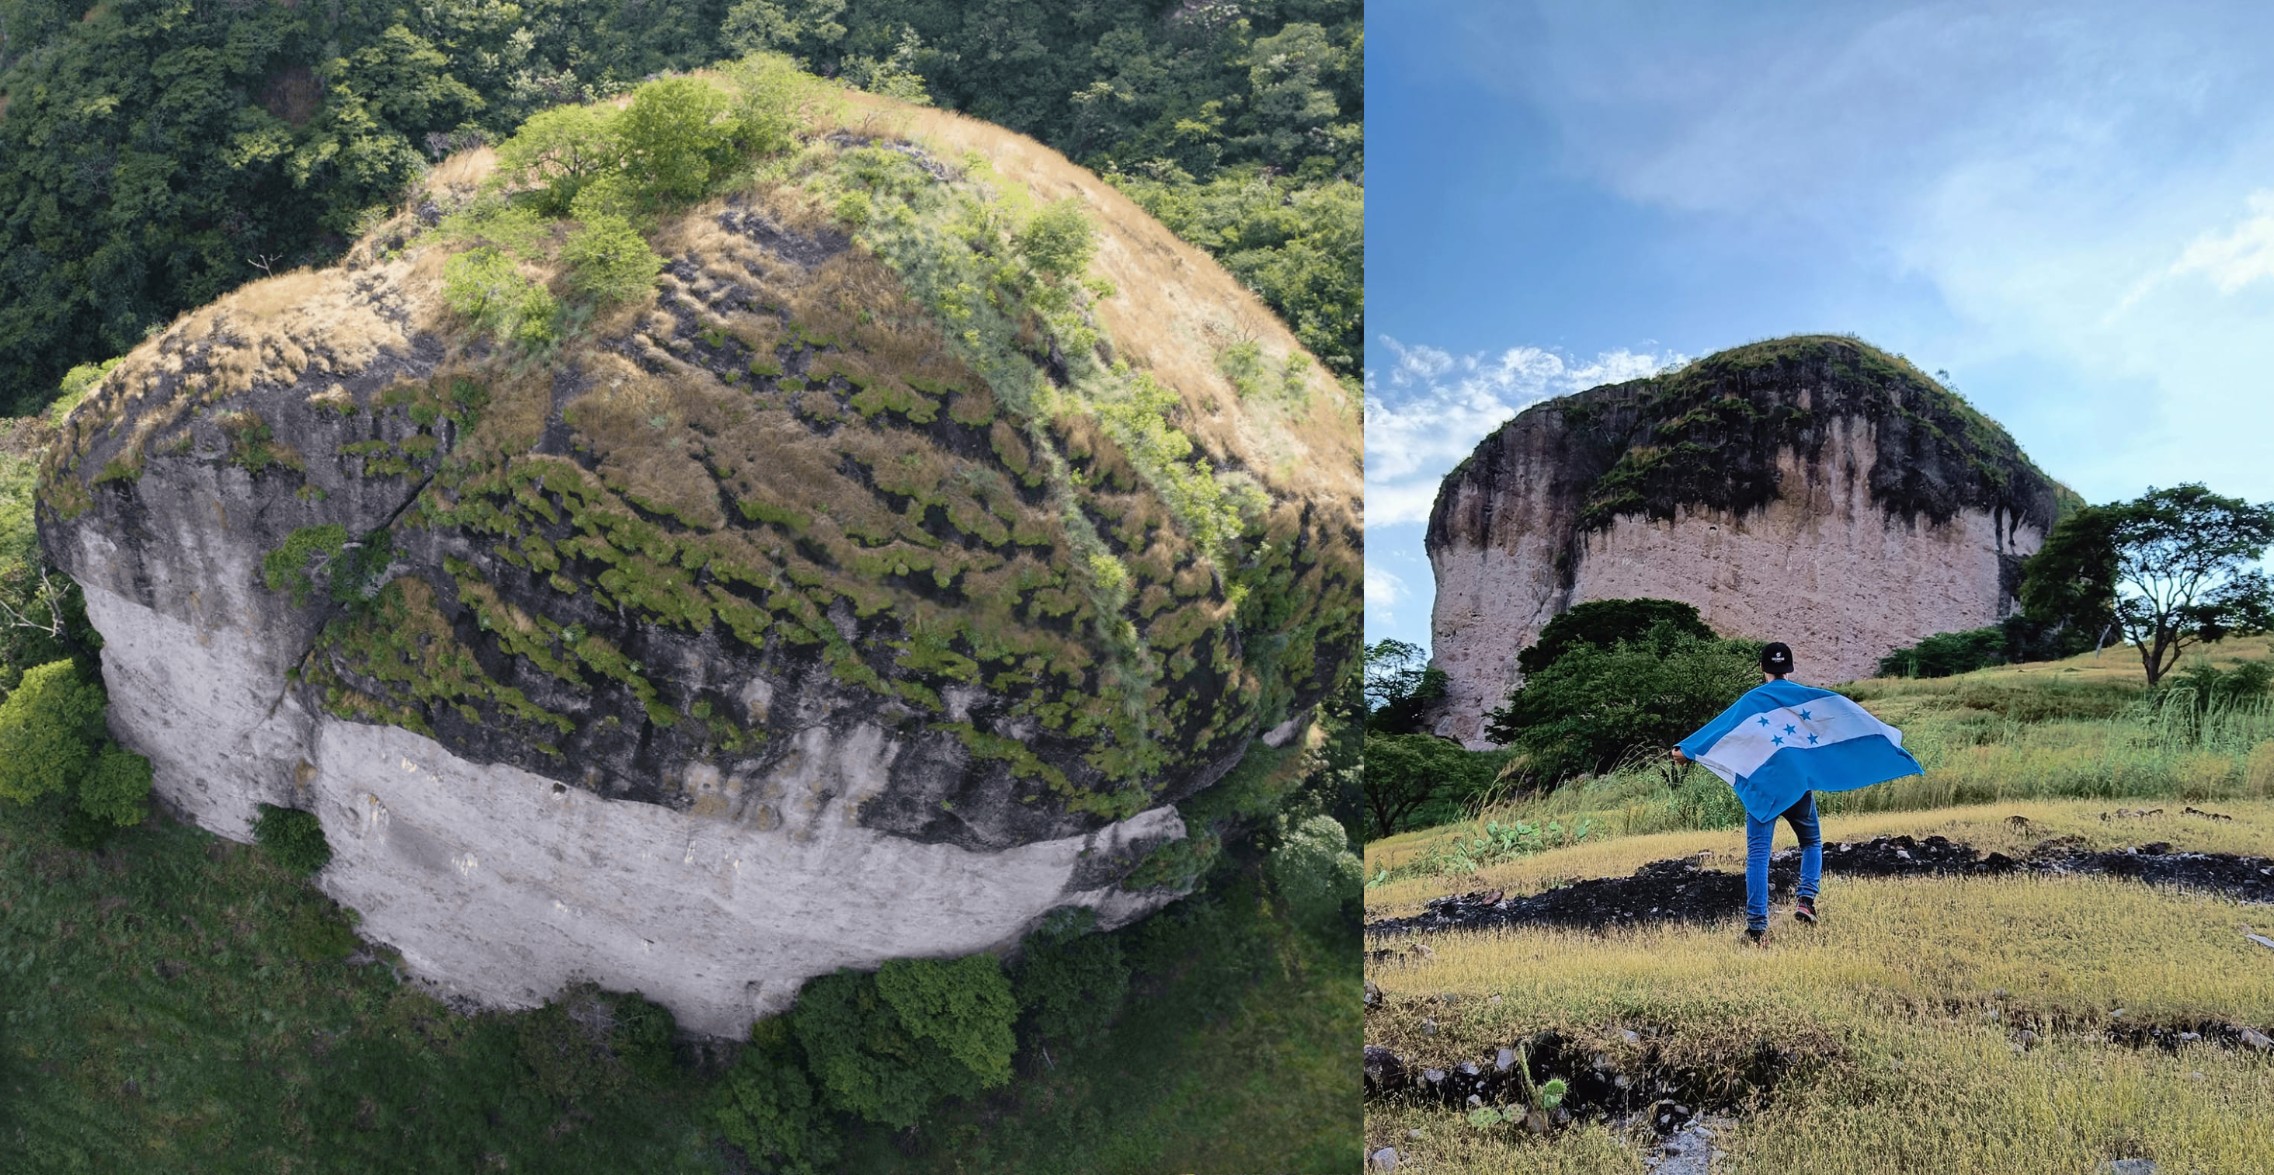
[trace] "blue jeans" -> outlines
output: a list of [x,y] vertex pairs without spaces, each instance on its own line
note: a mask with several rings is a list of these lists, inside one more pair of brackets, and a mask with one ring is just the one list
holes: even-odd
[[[1756,820],[1747,814],[1746,912],[1749,928],[1764,930],[1768,927],[1769,860],[1776,819]],[[1811,792],[1807,792],[1780,816],[1792,827],[1803,850],[1797,896],[1810,899],[1817,895],[1822,872],[1823,854],[1818,816]]]

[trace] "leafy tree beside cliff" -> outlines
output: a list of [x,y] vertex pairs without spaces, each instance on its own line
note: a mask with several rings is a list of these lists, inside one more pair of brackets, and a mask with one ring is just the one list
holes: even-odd
[[1578,774],[1606,772],[1630,753],[1663,750],[1703,724],[1758,682],[1759,642],[1701,638],[1671,622],[1661,622],[1640,638],[1607,647],[1579,644],[1524,681],[1488,719],[1489,736],[1520,751],[1519,769],[1538,786],[1552,786]]

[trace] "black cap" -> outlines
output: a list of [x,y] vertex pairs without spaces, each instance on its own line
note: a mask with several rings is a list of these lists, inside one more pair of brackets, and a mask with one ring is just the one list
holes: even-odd
[[1760,664],[1763,671],[1772,674],[1789,674],[1793,667],[1793,660],[1790,648],[1782,642],[1770,642],[1763,648],[1760,658]]

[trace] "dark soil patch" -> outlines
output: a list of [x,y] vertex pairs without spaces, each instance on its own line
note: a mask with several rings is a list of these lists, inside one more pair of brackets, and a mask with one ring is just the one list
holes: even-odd
[[1645,1117],[1660,1135],[1679,1129],[1703,1113],[1754,1113],[1769,1101],[1778,1085],[1821,1064],[1827,1057],[1763,1038],[1747,1051],[1707,1067],[1678,1063],[1665,1055],[1656,1032],[1630,1033],[1630,1042],[1640,1046],[1640,1055],[1614,1059],[1549,1029],[1495,1050],[1493,1055],[1444,1067],[1425,1065],[1381,1046],[1364,1048],[1364,1091],[1367,1101],[1396,1100],[1463,1111],[1481,1106],[1519,1106],[1527,1103],[1526,1073],[1535,1088],[1560,1077],[1568,1086],[1552,1121],[1559,1125],[1574,1118],[1603,1120]]
[[[2248,902],[2274,903],[2274,859],[2179,851],[2159,842],[2125,850],[2091,851],[2066,840],[2047,841],[2022,860],[1998,852],[1979,856],[1971,846],[1939,837],[1894,836],[1824,845],[1825,878],[1993,875],[2023,872],[2050,875],[2099,874],[2214,893]],[[1479,891],[1431,900],[1421,915],[1370,923],[1368,933],[1389,934],[1525,925],[1594,929],[1662,922],[1706,923],[1742,914],[1745,884],[1742,875],[1704,868],[1697,857],[1647,863],[1629,877],[1583,880],[1527,897],[1509,898],[1499,891]],[[1785,849],[1771,856],[1770,877],[1772,899],[1789,897],[1798,879],[1800,849]]]

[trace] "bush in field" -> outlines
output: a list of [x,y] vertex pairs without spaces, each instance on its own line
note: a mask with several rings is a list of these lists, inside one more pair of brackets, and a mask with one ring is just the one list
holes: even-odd
[[1035,272],[1051,280],[1067,280],[1079,277],[1087,267],[1096,247],[1096,230],[1081,210],[1080,200],[1069,198],[1048,205],[1038,211],[1014,236],[1014,246]]
[[443,296],[453,311],[471,320],[476,327],[496,338],[531,345],[543,344],[553,337],[558,306],[552,295],[541,285],[522,274],[512,258],[495,247],[482,246],[450,258],[443,270]]
[[254,826],[255,839],[281,866],[296,874],[313,874],[328,864],[331,854],[319,820],[312,812],[262,804]]
[[1270,856],[1270,872],[1273,884],[1298,923],[1315,928],[1332,925],[1362,892],[1363,865],[1349,847],[1342,825],[1331,816],[1317,815],[1304,820],[1287,831]]
[[1024,941],[1022,957],[1013,975],[1013,991],[1036,1037],[1078,1045],[1097,1039],[1116,1016],[1129,987],[1130,971],[1118,938],[1090,932],[1095,924],[1095,912],[1085,907],[1068,907],[1055,911]]
[[610,104],[566,105],[543,110],[529,117],[512,136],[496,148],[500,176],[509,183],[534,189],[537,210],[552,216],[564,215],[582,188],[597,178],[622,171],[624,148],[616,129],[620,112]]
[[1607,649],[1590,644],[1572,647],[1510,694],[1506,703],[1491,714],[1487,733],[1521,752],[1521,770],[1535,785],[1550,786],[1577,774],[1606,772],[1631,752],[1664,750],[1703,725],[1759,681],[1759,642],[1701,639],[1677,624],[1661,623],[1643,637]]
[[579,229],[569,235],[562,247],[561,257],[568,266],[570,286],[602,303],[629,301],[642,297],[652,289],[663,262],[628,219],[617,215],[597,214],[584,221]]

